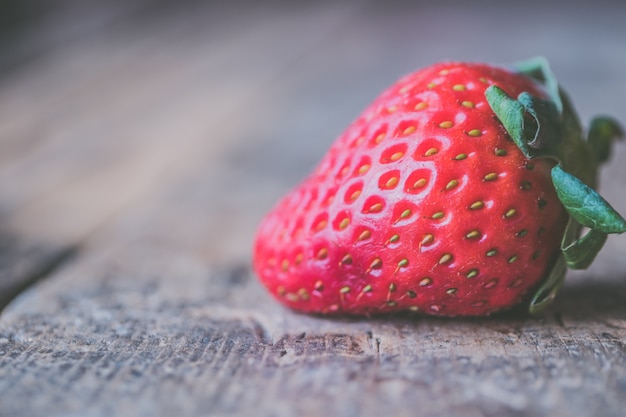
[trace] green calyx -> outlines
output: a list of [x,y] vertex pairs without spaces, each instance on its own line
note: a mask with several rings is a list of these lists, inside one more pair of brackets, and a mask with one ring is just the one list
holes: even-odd
[[[529,311],[534,314],[550,304],[562,284],[568,267],[572,269],[585,269],[591,264],[607,239],[607,234],[626,232],[626,221],[596,190],[598,167],[609,159],[613,142],[624,134],[619,124],[611,118],[601,117],[593,119],[585,139],[578,118],[569,100],[560,87],[546,60],[542,58],[535,58],[515,65],[518,71],[542,84],[549,99],[535,97],[525,91],[516,98],[509,97],[499,86],[491,85],[485,92],[488,103],[516,145],[527,158],[552,158],[556,163],[550,174],[558,197],[569,214],[570,218],[562,240],[560,254],[553,260],[552,265],[530,302]],[[581,237],[584,227],[589,230]]]

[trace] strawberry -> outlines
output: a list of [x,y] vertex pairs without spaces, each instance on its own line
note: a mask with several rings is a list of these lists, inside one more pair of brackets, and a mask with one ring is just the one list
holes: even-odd
[[[515,306],[532,290],[536,293],[529,306],[535,312],[552,301],[568,267],[586,268],[606,239],[606,234],[626,231],[626,221],[594,190],[598,164],[607,160],[612,140],[622,134],[616,122],[600,117],[593,122],[588,139],[583,138],[576,116],[544,60],[535,59],[514,70],[477,63],[448,62],[434,65],[404,77],[381,94],[337,139],[314,172],[276,205],[259,226],[254,245],[254,269],[271,294],[292,309],[314,313],[373,314],[408,310],[446,316],[485,315]],[[580,238],[583,226],[591,230]]]

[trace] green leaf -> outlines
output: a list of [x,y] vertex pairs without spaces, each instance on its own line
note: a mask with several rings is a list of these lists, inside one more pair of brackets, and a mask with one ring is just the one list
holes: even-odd
[[533,96],[526,92],[521,92],[517,99],[519,103],[523,106],[525,114],[530,115],[533,120],[532,126],[529,127],[525,126],[529,123],[525,123],[524,129],[526,140],[531,147],[537,140],[540,128],[540,122],[539,117],[535,109],[534,101]]
[[555,298],[564,280],[567,269],[566,263],[563,256],[559,255],[556,259],[548,275],[542,284],[535,293],[529,305],[529,311],[531,314],[535,314],[546,308]]
[[572,269],[586,269],[591,265],[606,241],[608,236],[607,234],[596,229],[590,229],[588,233],[583,237],[572,242],[563,247],[562,250],[567,266]]
[[564,171],[559,164],[551,170],[552,180],[559,198],[572,217],[582,225],[599,231],[605,233],[622,233],[626,231],[626,220],[603,198],[593,189],[574,176]]
[[524,129],[529,146],[534,149],[541,151],[542,156],[555,156],[558,147],[562,140],[560,124],[560,117],[553,102],[533,96],[526,92],[521,92],[518,97],[518,100],[523,106],[527,115],[532,118],[532,123],[526,122]]
[[498,118],[506,130],[513,141],[527,158],[531,158],[531,152],[526,139],[524,129],[524,116],[525,110],[523,104],[507,95],[502,89],[494,85],[486,88],[485,95],[487,100],[492,110]]
[[513,99],[505,92],[497,86],[490,86],[484,93],[491,108],[502,124],[513,141],[527,158],[544,157],[550,157],[558,160],[558,151],[562,136],[560,129],[560,119],[553,102],[535,97],[526,92],[520,93],[517,100]]
[[552,71],[548,62],[544,57],[539,56],[514,64],[517,71],[522,73],[543,83],[554,104],[559,115],[563,112],[563,104],[561,98],[559,85],[556,77]]
[[592,120],[588,134],[588,141],[590,144],[598,162],[603,163],[607,161],[610,157],[613,141],[623,138],[624,132],[619,123],[613,119],[608,117],[597,117]]

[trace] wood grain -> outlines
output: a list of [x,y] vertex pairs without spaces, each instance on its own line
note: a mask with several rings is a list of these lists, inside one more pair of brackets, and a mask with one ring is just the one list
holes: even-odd
[[555,306],[536,319],[513,314],[480,320],[448,320],[409,316],[368,319],[329,319],[304,316],[287,311],[271,300],[244,266],[213,268],[202,259],[166,247],[124,247],[99,255],[84,256],[50,281],[32,290],[6,313],[0,333],[0,403],[4,415],[61,415],[73,410],[85,416],[118,414],[133,415],[311,415],[446,415],[623,416],[626,375],[626,284],[599,279],[567,286]]
[[[51,49],[48,58],[0,80],[0,292],[7,300],[22,291],[0,315],[0,416],[278,416],[620,416],[626,405],[626,236],[611,237],[592,269],[571,274],[556,303],[540,316],[529,317],[518,311],[483,319],[449,320],[412,315],[369,318],[325,318],[298,314],[281,307],[261,288],[249,267],[251,240],[259,220],[281,194],[302,179],[345,125],[384,87],[405,72],[441,59],[478,59],[504,63],[540,53],[548,56],[586,121],[595,113],[610,113],[625,121],[626,26],[620,24],[625,5],[606,1],[592,11],[575,3],[552,2],[541,10],[483,2],[488,8],[446,1],[430,6],[401,2],[322,2],[298,7],[270,0],[253,4],[189,2],[175,7],[161,2],[124,12],[123,2],[115,2],[114,22]],[[603,193],[619,211],[625,212],[626,146],[620,145],[603,175]]]

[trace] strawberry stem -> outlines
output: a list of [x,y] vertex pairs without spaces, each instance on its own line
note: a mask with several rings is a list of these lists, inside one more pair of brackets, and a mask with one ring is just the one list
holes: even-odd
[[552,71],[546,58],[539,56],[516,63],[514,66],[517,72],[521,73],[542,83],[546,88],[555,107],[560,115],[563,111],[563,104],[561,100],[561,94],[557,78]]
[[[535,58],[517,65],[519,71],[541,83],[548,93],[550,100],[541,99],[523,91],[515,100],[494,84],[485,90],[485,95],[490,106],[516,145],[527,158],[550,158],[557,161],[550,174],[558,197],[569,214],[570,219],[562,240],[561,251],[531,301],[529,311],[534,314],[549,305],[556,295],[563,281],[567,268],[584,269],[591,264],[607,239],[607,234],[626,232],[626,220],[603,198],[594,189],[597,177],[598,165],[608,160],[613,142],[623,136],[623,130],[616,121],[607,117],[599,117],[592,121],[587,140],[583,138],[582,131],[578,118],[566,95],[561,89],[545,58]],[[580,238],[584,226],[590,230]],[[596,157],[589,162],[589,153]]]

